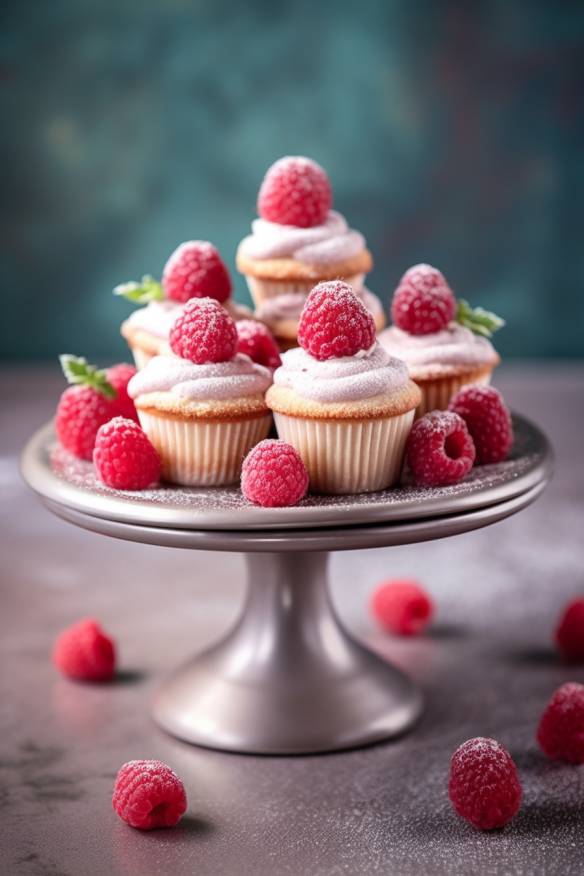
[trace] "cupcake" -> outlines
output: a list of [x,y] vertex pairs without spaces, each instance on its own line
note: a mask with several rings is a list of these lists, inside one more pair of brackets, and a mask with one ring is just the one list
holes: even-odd
[[373,314],[378,330],[384,326],[385,319],[379,299],[363,287],[365,276],[372,266],[372,258],[362,234],[350,228],[342,214],[332,210],[332,191],[326,172],[312,160],[301,157],[285,157],[276,162],[268,171],[260,188],[257,206],[259,218],[252,222],[252,233],[239,244],[236,261],[238,269],[245,275],[256,309],[256,316],[268,325],[276,337],[290,344],[296,342],[299,320],[305,300],[313,286],[322,280],[345,279]]
[[441,272],[429,265],[421,264],[409,269],[402,278],[394,294],[391,309],[393,324],[379,335],[379,342],[388,353],[403,360],[407,365],[410,376],[420,388],[423,396],[415,415],[420,416],[431,410],[447,408],[450,400],[464,384],[485,385],[489,383],[494,369],[501,359],[488,338],[505,323],[499,317],[480,308],[473,309],[462,299],[457,301]]
[[130,282],[118,285],[114,290],[114,294],[122,296],[135,303],[144,305],[136,310],[122,323],[121,333],[128,343],[138,368],[143,368],[153,356],[169,351],[168,340],[170,330],[186,302],[193,298],[211,297],[221,303],[234,320],[252,318],[251,310],[234,302],[231,297],[232,285],[230,275],[217,249],[208,241],[188,241],[181,244],[169,258],[164,268],[161,283],[148,275],[143,277],[141,282]]
[[161,457],[163,477],[168,481],[189,486],[216,486],[234,483],[238,480],[243,459],[250,449],[269,434],[272,418],[265,401],[265,393],[272,381],[272,371],[237,351],[237,334],[234,322],[216,299],[194,298],[186,303],[169,333],[169,353],[154,356],[130,382],[128,392],[134,400],[141,426]]
[[274,384],[268,391],[266,400],[273,413],[279,437],[295,447],[307,467],[312,491],[333,494],[359,493],[385,489],[400,478],[406,441],[421,397],[420,391],[408,376],[406,365],[386,352],[376,341],[374,319],[346,282],[334,281],[318,284],[308,297],[300,319],[298,338],[300,347],[282,354],[282,366],[274,372]]

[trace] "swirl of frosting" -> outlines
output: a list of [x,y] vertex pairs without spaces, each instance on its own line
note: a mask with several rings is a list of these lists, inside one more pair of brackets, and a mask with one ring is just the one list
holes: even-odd
[[155,300],[150,302],[145,306],[138,308],[129,315],[127,322],[131,327],[145,331],[154,336],[166,339],[174,322],[182,310],[183,304],[170,300],[159,301]]
[[493,361],[498,357],[489,339],[474,334],[471,330],[453,321],[447,328],[435,333],[423,335],[413,335],[395,326],[390,327],[380,334],[379,341],[390,354],[399,357],[410,366],[459,365],[479,366]]
[[241,253],[250,258],[260,260],[290,258],[311,264],[327,264],[352,258],[362,252],[366,245],[363,235],[349,228],[345,219],[340,213],[331,210],[323,224],[307,228],[279,224],[258,218],[252,222],[252,234],[245,238],[240,245]]
[[283,365],[274,372],[274,383],[291,389],[302,397],[320,402],[341,402],[358,400],[386,393],[392,393],[406,385],[409,380],[406,365],[398,359],[391,357],[376,341],[369,350],[350,356],[319,361],[301,348],[295,348],[283,354],[282,359]]
[[249,357],[243,354],[236,354],[230,361],[199,365],[172,355],[162,355],[153,357],[142,370],[131,379],[128,385],[128,394],[133,398],[154,392],[169,392],[184,400],[196,401],[221,400],[243,397],[265,392],[272,383],[272,376],[269,369],[253,362]]

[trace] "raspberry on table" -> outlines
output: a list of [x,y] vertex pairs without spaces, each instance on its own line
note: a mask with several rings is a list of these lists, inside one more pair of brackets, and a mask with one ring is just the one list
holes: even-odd
[[183,303],[193,298],[211,298],[223,303],[230,297],[232,288],[231,279],[228,270],[215,246],[207,241],[194,240],[182,243],[170,256],[163,270],[162,285],[166,298]]
[[121,363],[109,367],[106,371],[106,378],[116,392],[116,400],[117,414],[124,417],[138,421],[138,417],[134,402],[129,396],[127,390],[128,384],[131,379],[136,373],[136,367],[127,363]]
[[584,685],[574,682],[568,682],[559,687],[554,693],[545,710],[540,720],[537,732],[537,739],[542,750],[551,759],[566,761],[575,764],[584,764]]
[[421,633],[428,626],[433,614],[433,604],[427,593],[415,580],[392,580],[379,585],[374,592],[371,601],[371,610],[373,615],[386,630],[404,636],[409,636]]
[[483,737],[476,737],[467,741],[457,748],[452,757],[451,761],[448,791],[450,799],[456,812],[477,828],[487,830],[503,827],[514,817],[520,808],[522,792],[515,764],[507,750],[494,739]]
[[64,448],[81,459],[91,460],[95,443],[96,436],[99,428],[117,414],[118,410],[114,399],[107,398],[89,386],[70,386],[62,394],[56,411],[55,428],[57,438]]
[[565,607],[555,632],[555,642],[562,655],[569,660],[584,661],[584,596],[573,600]]
[[310,227],[322,224],[325,220],[332,205],[332,189],[327,175],[323,168],[311,159],[299,156],[287,156],[276,161],[268,170],[260,187],[257,204],[258,214],[262,219],[279,224],[300,227]]
[[373,317],[356,295],[349,284],[337,280],[320,283],[313,288],[304,305],[300,318],[298,332],[298,342],[310,355],[319,360],[352,356],[363,350],[367,350],[375,343],[376,331]]
[[99,428],[92,457],[98,476],[107,486],[121,490],[143,490],[159,480],[161,472],[161,461],[158,453],[144,432],[136,422],[122,417],[116,417]]
[[254,320],[241,320],[236,323],[236,329],[238,337],[237,346],[237,352],[248,355],[255,362],[273,370],[281,366],[281,360],[279,350],[275,340],[271,332],[264,324]]
[[466,476],[473,466],[475,453],[473,441],[462,418],[454,413],[446,411],[432,411],[415,422],[409,435],[406,447],[406,458],[416,484],[422,486],[442,486],[456,483]]
[[237,347],[237,333],[234,322],[226,311],[216,300],[209,298],[194,298],[187,302],[171,328],[169,339],[170,347],[175,354],[196,364],[216,363],[231,360],[235,354]]
[[126,763],[120,768],[115,782],[112,801],[113,808],[120,818],[134,828],[148,830],[176,825],[187,810],[187,799],[183,782],[169,766],[158,760],[134,760]]
[[470,385],[462,388],[451,400],[448,409],[459,415],[465,422],[474,442],[476,453],[476,464],[489,464],[503,461],[507,456],[513,444],[514,439],[511,415],[499,391],[489,386]]
[[447,327],[448,323],[454,319],[456,314],[456,298],[441,272],[432,266],[425,264],[418,264],[406,271],[394,293],[391,306],[392,321],[400,329],[414,335],[423,335],[437,332]]
[[241,489],[244,496],[253,503],[265,507],[281,507],[296,505],[306,494],[309,481],[307,470],[300,456],[294,447],[281,440],[265,439],[256,445],[248,454],[243,462],[241,478]]
[[113,677],[115,670],[115,647],[113,642],[94,619],[88,618],[79,621],[66,629],[59,635],[54,644],[52,657],[55,665],[64,675],[77,680],[96,681],[107,681]]

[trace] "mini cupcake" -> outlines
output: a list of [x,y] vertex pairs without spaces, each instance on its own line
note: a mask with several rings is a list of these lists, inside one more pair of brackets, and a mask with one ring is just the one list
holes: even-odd
[[260,218],[252,222],[252,233],[239,244],[236,261],[238,269],[245,275],[256,309],[256,316],[266,322],[276,336],[290,342],[296,340],[300,315],[307,295],[317,282],[341,278],[347,281],[372,312],[378,329],[383,327],[385,320],[380,302],[371,292],[362,289],[365,276],[372,266],[372,258],[362,234],[349,228],[343,216],[332,210],[332,190],[326,173],[318,164],[304,157],[285,157],[276,162],[267,172],[259,192],[257,208]]
[[300,347],[284,353],[282,366],[274,372],[274,385],[269,389],[266,400],[273,412],[279,437],[296,447],[308,470],[312,492],[338,494],[360,493],[385,489],[400,478],[406,441],[421,397],[420,391],[409,378],[405,364],[387,354],[376,341],[373,317],[346,283],[335,281],[318,284],[309,296],[301,316],[298,336]]
[[421,264],[408,269],[394,293],[391,310],[393,325],[380,334],[379,342],[390,355],[398,357],[406,362],[410,376],[422,390],[422,400],[416,412],[417,417],[436,409],[446,409],[450,400],[464,384],[484,385],[489,384],[493,369],[500,363],[500,357],[489,340],[493,332],[505,324],[499,317],[480,308],[472,309],[465,300],[457,300],[441,272],[429,265]]
[[211,297],[221,303],[233,319],[250,319],[252,315],[249,309],[234,302],[231,296],[232,287],[230,275],[217,249],[208,241],[188,241],[181,244],[171,255],[164,268],[161,283],[150,276],[144,276],[141,282],[130,282],[119,285],[114,290],[114,294],[125,297],[134,303],[145,305],[134,311],[121,325],[121,334],[128,342],[138,368],[143,368],[153,356],[169,351],[168,340],[170,330],[186,302],[193,298]]
[[216,486],[234,483],[238,480],[243,459],[253,446],[268,435],[272,418],[265,401],[265,393],[272,381],[272,371],[237,351],[237,334],[234,322],[216,299],[194,298],[186,303],[169,333],[169,354],[154,356],[130,382],[128,390],[135,403],[141,426],[161,457],[164,478],[175,483],[191,486]]

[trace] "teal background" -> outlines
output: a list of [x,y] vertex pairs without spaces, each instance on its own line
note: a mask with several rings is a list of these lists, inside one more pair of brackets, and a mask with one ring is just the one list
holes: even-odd
[[[575,3],[501,2],[478,3],[371,0],[367,2],[223,2],[55,0],[4,4],[0,41],[1,163],[2,182],[1,351],[4,358],[39,358],[67,351],[105,360],[125,355],[118,326],[131,307],[110,295],[114,284],[150,272],[158,276],[168,255],[181,240],[197,237],[215,241],[232,269],[235,249],[254,215],[257,189],[266,168],[282,154],[308,154],[327,167],[335,190],[335,205],[367,237],[377,264],[368,284],[386,301],[405,267],[424,259],[443,269],[457,293],[501,313],[509,322],[496,341],[505,356],[567,357],[584,355],[584,242],[582,238],[584,163],[584,6]],[[236,298],[248,300],[243,278],[235,276]]]

